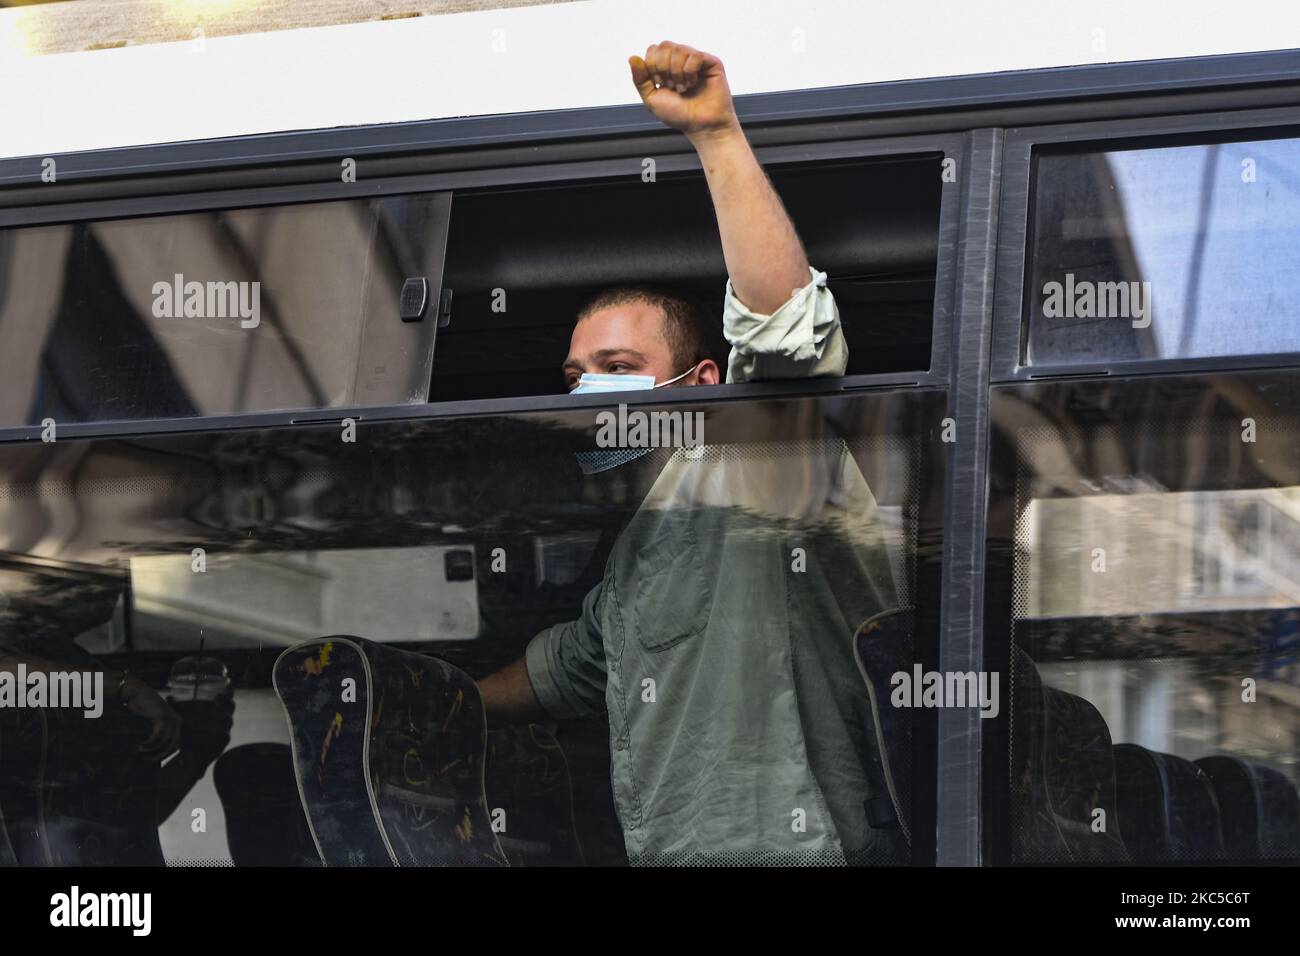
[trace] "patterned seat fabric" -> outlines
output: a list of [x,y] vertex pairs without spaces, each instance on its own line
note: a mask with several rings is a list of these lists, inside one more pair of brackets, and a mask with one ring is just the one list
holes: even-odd
[[294,765],[304,809],[322,860],[328,865],[431,865],[507,863],[492,831],[483,791],[483,766],[486,726],[481,698],[471,678],[438,659],[403,652],[355,637],[321,638],[290,648],[275,662],[274,685],[289,718]]
[[289,718],[295,773],[303,807],[321,860],[329,865],[496,865],[580,862],[582,853],[574,835],[571,785],[564,755],[553,735],[538,725],[488,730],[478,686],[467,674],[444,661],[354,637],[338,636],[303,643],[284,652],[275,664],[274,685]]

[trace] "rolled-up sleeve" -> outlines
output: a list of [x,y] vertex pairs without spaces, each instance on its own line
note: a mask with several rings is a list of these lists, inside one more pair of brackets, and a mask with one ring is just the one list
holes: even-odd
[[730,279],[726,283],[723,323],[725,337],[732,346],[728,362],[727,382],[738,382],[843,375],[847,367],[848,351],[834,297],[826,285],[827,274],[810,267],[811,281],[769,316],[753,312],[735,296]]
[[603,641],[598,622],[604,596],[604,582],[591,590],[584,599],[581,616],[575,620],[556,624],[538,633],[528,644],[525,654],[525,665],[534,693],[542,707],[552,719],[565,721],[604,711],[607,670]]

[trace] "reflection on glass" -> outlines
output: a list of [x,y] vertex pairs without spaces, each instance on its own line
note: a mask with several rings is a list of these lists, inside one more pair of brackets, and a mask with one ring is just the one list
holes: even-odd
[[172,703],[193,702],[211,702],[222,696],[231,688],[227,668],[221,660],[202,656],[191,656],[180,659],[173,665],[167,681],[167,694]]
[[[1100,494],[1079,498],[1034,498],[1023,509],[1021,548],[1034,559],[1026,566],[1026,614],[1037,617],[1080,615],[1103,606],[1112,613],[1176,613],[1300,606],[1300,488],[1283,488],[1181,492],[1153,490],[1149,481],[1133,481],[1130,494]],[[1110,579],[1094,571],[1094,558],[1086,543],[1104,542],[1107,563],[1121,562],[1125,573]],[[1061,542],[1078,542],[1075,548]]]
[[5,356],[6,377],[0,388],[0,426],[28,424],[206,416],[268,410],[325,408],[423,401],[428,391],[435,321],[402,322],[398,298],[406,277],[427,277],[436,295],[445,239],[447,196],[431,195],[213,211],[0,230],[0,354]]
[[1294,268],[1300,239],[1300,138],[1099,152],[1044,153],[1036,157],[1029,278],[1027,360],[1032,364],[1300,352],[1300,276]]
[[[1271,376],[1136,381],[998,390],[995,417],[1017,449],[1014,459],[1005,450],[995,466],[993,535],[1006,534],[1011,558],[1011,668],[1015,687],[1011,720],[1012,858],[1019,862],[1180,862],[1300,858],[1300,455],[1296,447],[1300,384],[1293,372]],[[1058,426],[1022,425],[1027,408],[1062,423]],[[1265,435],[1243,430],[1243,420],[1264,423]]]
[[[185,711],[179,757],[120,787],[124,798],[153,808],[139,823],[155,858],[303,865],[444,859],[502,863],[645,863],[683,852],[737,861],[907,862],[913,741],[925,748],[928,731],[894,714],[887,728],[873,721],[871,695],[912,662],[912,615],[857,638],[865,621],[903,606],[935,607],[918,583],[918,563],[935,561],[935,508],[921,489],[937,486],[936,458],[919,437],[944,406],[941,392],[915,391],[846,397],[698,405],[708,440],[702,448],[659,448],[623,467],[586,478],[574,454],[596,448],[597,409],[361,425],[356,443],[342,443],[332,425],[10,445],[0,448],[0,548],[23,556],[5,569],[9,627],[0,637],[0,668],[22,655],[130,671]],[[569,680],[574,709],[542,721],[484,726],[476,681],[517,660],[538,637],[590,626],[599,614],[605,642],[556,643],[555,680]],[[207,833],[193,834],[183,807],[213,805]],[[658,776],[657,792],[629,789],[648,767]],[[148,730],[126,721],[119,732],[123,747]],[[510,824],[502,837],[486,821],[502,807]],[[90,774],[66,792],[96,797]],[[0,776],[30,786],[27,764]],[[230,695],[206,693],[186,693],[229,680]],[[468,813],[475,839],[455,842]],[[19,858],[41,863],[40,839]],[[73,740],[73,724],[55,732],[56,741]],[[608,582],[598,609],[587,599]]]
[[[373,641],[412,642],[473,638],[479,630],[473,547],[432,547],[347,549],[256,554],[218,554],[203,558],[203,571],[196,573],[195,560],[190,554],[133,556],[130,560],[137,647],[168,646],[181,634],[204,634],[209,646],[287,645],[329,633],[364,634]],[[458,558],[467,563],[468,576],[461,574]]]

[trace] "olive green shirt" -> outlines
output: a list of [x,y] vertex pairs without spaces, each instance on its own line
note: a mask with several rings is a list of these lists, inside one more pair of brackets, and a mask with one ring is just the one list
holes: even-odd
[[[893,580],[872,493],[842,439],[824,434],[815,403],[790,402],[776,428],[788,441],[734,443],[671,451],[654,485],[614,545],[602,581],[584,599],[581,616],[541,631],[526,648],[527,671],[539,702],[554,719],[570,719],[606,710],[609,717],[613,792],[629,858],[634,863],[839,863],[863,860],[887,834],[868,828],[862,803],[876,792],[866,773],[873,743],[867,694],[853,659],[851,639],[864,619],[895,604]],[[844,374],[848,352],[825,274],[813,270],[813,281],[769,317],[750,312],[727,287],[723,328],[731,345],[728,382]]]

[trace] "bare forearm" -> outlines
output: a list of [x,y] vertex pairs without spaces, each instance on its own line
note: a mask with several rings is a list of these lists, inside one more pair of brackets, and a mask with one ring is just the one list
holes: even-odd
[[715,208],[726,264],[735,295],[752,310],[763,315],[774,312],[810,281],[809,262],[794,226],[770,180],[758,162],[738,122],[724,129],[708,131],[689,137],[700,158]]
[[521,658],[479,681],[478,685],[487,714],[489,725],[543,721],[549,719],[536,696],[527,673],[525,659]]

